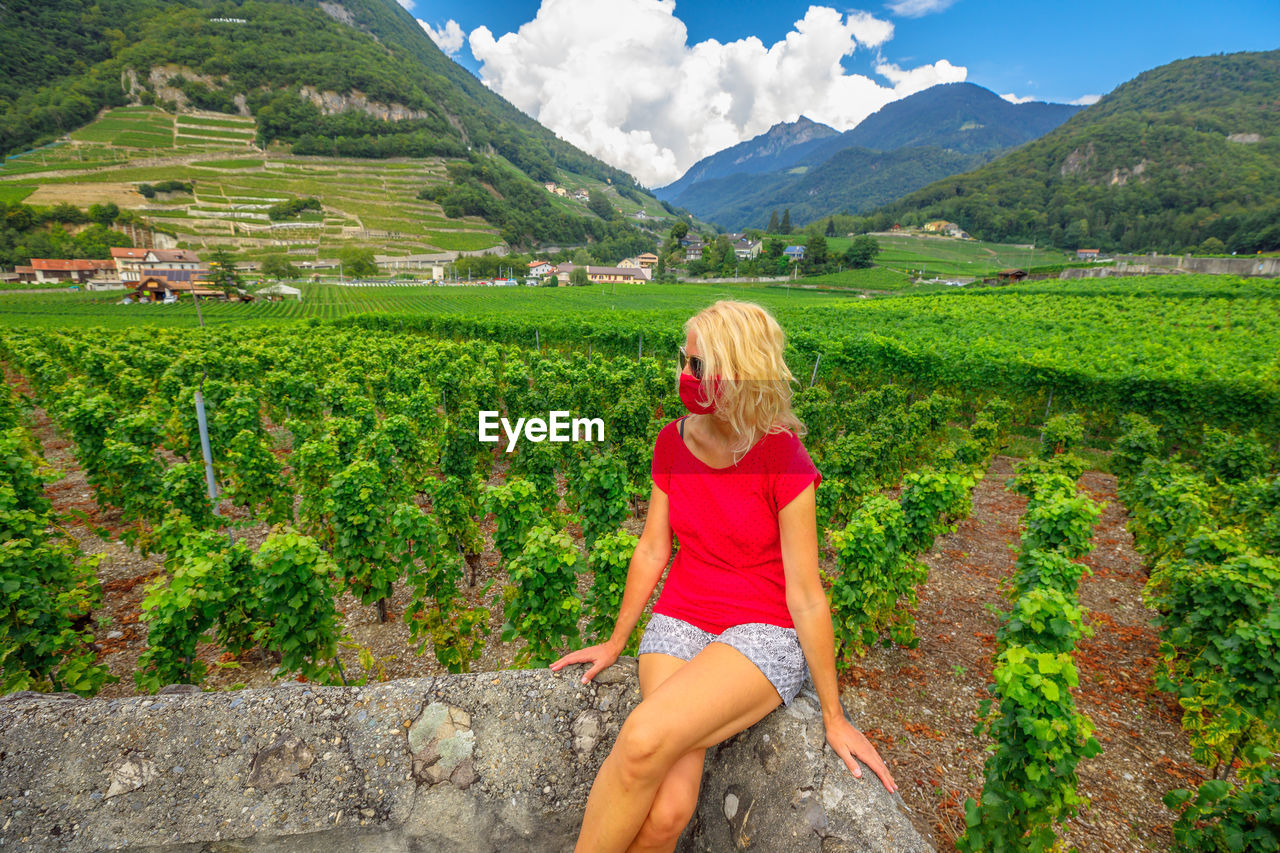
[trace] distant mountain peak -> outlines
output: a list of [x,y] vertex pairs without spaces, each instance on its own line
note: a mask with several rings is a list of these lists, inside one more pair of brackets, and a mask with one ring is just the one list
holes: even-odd
[[802,115],[792,122],[779,122],[757,136],[698,161],[677,181],[654,192],[660,198],[672,198],[691,184],[737,173],[755,174],[786,168],[794,164],[818,144],[831,137],[838,136],[839,131]]

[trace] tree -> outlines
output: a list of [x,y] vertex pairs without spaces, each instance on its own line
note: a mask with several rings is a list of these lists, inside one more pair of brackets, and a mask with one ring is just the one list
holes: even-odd
[[224,248],[220,247],[213,251],[209,258],[211,283],[228,295],[241,287],[242,280],[230,253]]
[[374,258],[374,253],[372,249],[349,248],[343,250],[338,253],[342,266],[343,274],[357,277],[361,277],[377,275],[379,270]]
[[278,279],[295,279],[301,276],[301,271],[285,257],[271,256],[262,262],[261,272],[264,277]]
[[576,250],[572,257],[572,263],[578,266],[586,266],[592,263],[592,258],[588,250],[584,248]]
[[820,235],[809,237],[805,245],[804,266],[809,271],[818,272],[823,271],[828,262],[829,256],[826,238]]
[[879,253],[880,247],[877,241],[868,235],[861,235],[852,239],[851,244],[842,256],[842,262],[851,268],[866,268],[872,266],[875,255]]
[[764,246],[764,253],[766,258],[777,260],[782,257],[786,247],[786,242],[775,237],[767,240]]
[[778,233],[780,225],[776,209],[771,211],[770,219],[766,231],[769,234],[774,234]]
[[678,220],[672,224],[670,231],[670,237],[673,242],[677,242],[686,237],[689,231],[689,227],[687,223],[682,220]]
[[588,272],[585,266],[577,266],[570,272],[569,279],[570,286],[585,286],[591,283],[589,277]]
[[830,237],[836,236],[836,230],[833,216],[829,217],[826,224],[825,232],[825,236]]
[[109,226],[119,218],[120,214],[120,208],[114,203],[109,202],[103,205],[96,204],[89,206],[88,213],[89,218],[95,222],[104,226]]
[[548,273],[541,282],[541,286],[546,287],[554,287],[559,286],[559,277],[554,273]]
[[786,208],[784,212],[783,216],[778,228],[778,233],[785,235],[791,234],[792,228],[790,217],[789,208]]
[[598,190],[592,189],[589,193],[587,205],[588,209],[604,220],[608,221],[613,219],[615,214],[614,208],[604,193]]

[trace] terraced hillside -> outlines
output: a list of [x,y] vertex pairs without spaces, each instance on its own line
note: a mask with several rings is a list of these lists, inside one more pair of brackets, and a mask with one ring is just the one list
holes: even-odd
[[[393,161],[291,156],[279,145],[262,150],[254,145],[256,130],[253,118],[205,112],[175,116],[152,107],[127,107],[114,109],[60,143],[10,160],[0,172],[0,191],[7,199],[42,205],[68,202],[79,205],[112,202],[145,215],[158,229],[172,233],[180,244],[198,249],[230,244],[251,259],[281,252],[299,260],[330,256],[339,247],[368,247],[390,255],[484,250],[498,246],[501,241],[492,226],[477,218],[447,219],[437,204],[416,198],[423,187],[446,180],[443,161],[437,159]],[[320,199],[322,212],[304,211],[298,219],[273,223],[266,212],[272,205],[305,196]],[[150,200],[138,192],[139,185],[171,180],[191,182],[193,193],[160,193]]]

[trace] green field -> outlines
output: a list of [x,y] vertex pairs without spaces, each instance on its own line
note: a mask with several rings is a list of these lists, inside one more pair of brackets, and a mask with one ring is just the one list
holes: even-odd
[[882,252],[876,257],[876,263],[889,268],[914,271],[919,277],[981,277],[1006,268],[1021,268],[1074,261],[1074,257],[1055,249],[1034,249],[1017,246],[951,238],[908,236],[875,236]]
[[256,122],[251,118],[232,119],[228,118],[209,118],[202,116],[183,116],[179,118],[179,127],[187,126],[241,129],[246,129],[250,132],[256,132]]
[[869,269],[847,270],[836,273],[803,278],[796,283],[803,285],[818,285],[853,288],[884,292],[923,292],[927,290],[941,289],[942,285],[915,284],[911,278],[893,269],[877,266]]
[[[1003,269],[1075,262],[1075,256],[1055,249],[1034,249],[1014,245],[928,236],[878,234],[873,236],[882,249],[875,259],[876,265],[918,278],[982,277]],[[826,237],[829,253],[838,257],[853,242],[847,237]],[[808,238],[803,232],[789,235],[769,235],[766,239],[779,239],[790,245],[803,245]]]
[[12,204],[20,202],[37,189],[37,185],[25,184],[0,184],[0,203]]
[[[281,323],[315,318],[332,319],[362,313],[409,314],[464,314],[480,316],[575,316],[588,314],[694,310],[719,298],[742,298],[781,308],[828,306],[847,303],[850,297],[795,289],[788,292],[770,288],[715,285],[657,285],[615,284],[576,288],[413,286],[360,287],[330,284],[301,284],[303,301],[241,303],[203,302],[200,310],[207,325]],[[67,293],[7,296],[0,300],[0,326],[85,327],[127,328],[137,326],[192,327],[198,325],[196,308],[189,300],[173,305],[118,305],[124,291],[105,293]]]
[[180,123],[177,130],[179,141],[186,137],[196,137],[243,142],[251,142],[256,133],[252,127],[246,132],[240,132],[228,129],[208,128]]

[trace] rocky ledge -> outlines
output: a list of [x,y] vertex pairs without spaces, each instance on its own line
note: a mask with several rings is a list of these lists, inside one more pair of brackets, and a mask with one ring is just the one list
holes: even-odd
[[[542,669],[403,680],[361,687],[319,687],[301,684],[217,694],[175,685],[152,697],[88,701],[72,696],[19,693],[0,698],[0,850],[294,851],[570,851],[590,786],[625,717],[639,700],[634,659],[624,659],[584,687],[577,666],[561,674]],[[683,851],[924,851],[930,849],[871,772],[856,779],[826,745],[817,700],[807,689],[791,704],[708,753],[699,808],[678,848]]]

